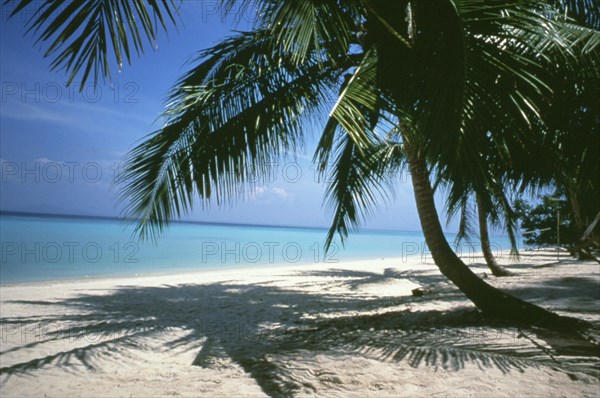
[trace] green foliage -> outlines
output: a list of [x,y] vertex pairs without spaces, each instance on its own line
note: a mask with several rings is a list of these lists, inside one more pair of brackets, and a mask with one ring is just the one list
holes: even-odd
[[[568,201],[564,199],[557,199],[551,195],[542,195],[538,204],[521,199],[515,201],[514,206],[520,221],[520,225],[523,232],[535,231],[530,234],[523,235],[524,243],[528,245],[542,246],[543,245],[556,245],[558,240],[557,231],[560,233],[560,245],[563,246],[575,243],[579,238],[573,220],[573,216]],[[560,216],[560,227],[557,229],[558,216]]]

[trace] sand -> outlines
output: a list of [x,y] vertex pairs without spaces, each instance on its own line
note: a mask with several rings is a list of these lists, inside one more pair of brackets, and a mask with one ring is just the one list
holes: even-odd
[[[0,397],[46,396],[108,396],[123,397],[164,396],[251,397],[274,396],[387,397],[407,396],[504,397],[522,396],[539,397],[600,396],[600,366],[597,347],[582,340],[537,329],[520,329],[482,318],[464,296],[441,276],[432,261],[417,256],[411,258],[205,272],[162,276],[6,285],[0,288],[1,345],[0,350]],[[518,262],[505,257],[501,262],[518,276],[507,278],[491,277],[481,258],[472,255],[467,260],[478,275],[486,272],[489,283],[561,314],[588,320],[596,326],[585,337],[600,340],[600,266],[594,262],[576,262],[564,254],[558,263],[555,252],[526,253]],[[434,293],[420,297],[411,296],[412,288],[430,286]]]

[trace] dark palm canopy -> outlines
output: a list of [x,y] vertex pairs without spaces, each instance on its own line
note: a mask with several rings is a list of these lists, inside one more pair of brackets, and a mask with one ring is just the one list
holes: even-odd
[[[223,0],[223,7],[252,7],[259,13],[253,31],[239,32],[211,48],[200,52],[193,66],[170,90],[163,125],[129,154],[123,196],[127,203],[127,215],[135,218],[140,238],[154,238],[170,221],[188,211],[197,195],[205,204],[212,200],[220,204],[244,195],[257,176],[268,174],[274,161],[302,146],[305,123],[319,123],[324,127],[314,156],[320,170],[334,175],[327,191],[327,202],[335,213],[327,244],[338,234],[342,239],[376,208],[378,202],[393,195],[393,176],[402,166],[410,169],[423,231],[437,265],[482,311],[505,316],[523,303],[484,284],[455,256],[444,237],[433,200],[432,177],[448,186],[450,209],[464,207],[465,195],[475,192],[491,218],[512,220],[504,188],[507,181],[529,183],[542,175],[525,161],[540,142],[552,141],[546,117],[562,91],[578,83],[567,74],[577,69],[587,79],[586,87],[597,87],[600,62],[599,10],[594,1],[488,0],[329,0]],[[53,68],[65,68],[71,81],[79,74],[84,82],[94,70],[94,80],[110,74],[111,61],[121,67],[123,57],[129,61],[132,48],[142,53],[146,37],[151,45],[159,30],[175,22],[177,3],[169,1],[105,1],[76,1],[50,23],[47,15],[63,1],[50,2],[28,22],[37,39],[50,45],[45,55],[54,57]],[[538,307],[530,306],[528,318],[552,319]],[[123,21],[132,18],[140,23],[124,25]],[[19,1],[15,13],[30,1]]]

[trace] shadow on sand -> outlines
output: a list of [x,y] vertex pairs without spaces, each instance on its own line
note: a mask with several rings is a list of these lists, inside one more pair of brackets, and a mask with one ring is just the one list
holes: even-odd
[[[433,299],[464,300],[452,287],[439,294],[426,297],[371,297],[340,295],[324,292],[308,292],[293,288],[278,288],[273,283],[245,284],[232,281],[224,283],[151,287],[122,286],[107,295],[85,294],[60,302],[29,301],[20,303],[45,308],[43,313],[66,314],[28,318],[3,318],[3,327],[17,327],[26,324],[63,325],[50,327],[33,342],[3,351],[2,355],[67,338],[79,342],[73,349],[2,367],[0,371],[4,382],[14,374],[32,374],[46,366],[82,367],[98,370],[100,357],[109,357],[116,351],[143,349],[141,341],[171,331],[180,331],[173,338],[161,341],[159,349],[165,351],[179,350],[192,351],[196,356],[190,365],[210,367],[224,358],[240,365],[269,396],[290,396],[299,390],[310,391],[310,378],[318,379],[323,376],[288,364],[321,354],[333,355],[350,353],[378,360],[404,362],[413,367],[436,366],[458,372],[469,362],[483,368],[496,368],[506,373],[513,371],[523,372],[530,367],[548,366],[565,372],[575,379],[581,373],[599,377],[598,346],[585,345],[581,340],[567,353],[554,349],[551,343],[558,338],[552,333],[546,342],[538,330],[523,330],[484,319],[469,306],[446,312],[398,310],[400,305],[415,304]],[[325,272],[304,272],[310,276],[333,277],[355,289],[362,284],[379,283],[388,278],[406,277],[427,284],[442,282],[442,276],[425,276],[418,273],[404,274],[357,272],[331,269]],[[581,281],[573,281],[574,285],[561,294],[572,294]],[[536,286],[531,286],[529,294],[535,294]],[[599,286],[590,282],[589,289]]]

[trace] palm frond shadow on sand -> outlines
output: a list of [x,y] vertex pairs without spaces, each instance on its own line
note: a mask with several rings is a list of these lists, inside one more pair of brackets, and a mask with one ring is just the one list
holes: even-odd
[[[322,382],[329,376],[321,374],[310,363],[316,355],[360,355],[374,360],[405,363],[413,367],[434,366],[458,372],[470,363],[483,368],[496,368],[506,373],[513,371],[522,372],[531,367],[548,366],[565,372],[575,377],[582,372],[597,377],[600,371],[597,359],[582,354],[598,355],[597,347],[585,347],[569,357],[561,356],[533,330],[521,330],[482,319],[476,311],[465,308],[447,312],[399,310],[399,297],[374,298],[302,291],[277,287],[270,283],[254,284],[239,284],[234,281],[204,285],[186,285],[151,287],[123,286],[106,295],[85,294],[60,302],[33,301],[20,303],[44,308],[46,314],[54,306],[58,315],[30,318],[2,318],[3,327],[20,326],[30,323],[38,325],[52,325],[33,342],[3,351],[2,355],[13,354],[42,343],[49,346],[58,341],[70,339],[72,349],[62,350],[43,357],[17,361],[0,369],[4,382],[14,375],[31,375],[45,367],[56,366],[75,372],[82,368],[101,370],[103,361],[112,358],[117,361],[140,350],[148,349],[147,339],[159,341],[149,348],[169,352],[194,352],[196,357],[190,365],[209,367],[218,366],[223,359],[239,364],[269,396],[289,396],[300,390],[311,391],[311,380]],[[377,283],[381,275],[365,273],[349,275],[345,283]],[[402,304],[424,302],[427,298],[401,297]],[[344,276],[344,270],[333,270],[332,276]],[[170,338],[156,338],[166,333]]]

